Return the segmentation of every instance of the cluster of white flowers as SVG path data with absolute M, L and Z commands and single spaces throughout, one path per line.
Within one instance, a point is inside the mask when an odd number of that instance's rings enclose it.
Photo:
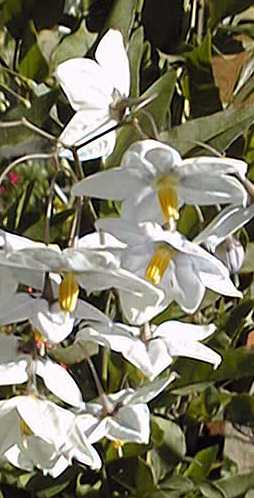
M 73 185 L 73 196 L 84 196 L 122 201 L 122 218 L 103 218 L 96 222 L 96 232 L 79 238 L 73 246 L 65 249 L 37 242 L 0 230 L 0 323 L 5 332 L 7 325 L 21 322 L 30 328 L 30 338 L 3 333 L 0 337 L 0 385 L 18 385 L 18 395 L 0 402 L 1 437 L 0 456 L 19 468 L 31 470 L 35 467 L 53 476 L 59 475 L 74 459 L 95 469 L 101 467 L 101 459 L 93 444 L 105 437 L 122 442 L 148 443 L 150 432 L 150 413 L 147 403 L 165 389 L 175 378 L 174 372 L 165 371 L 177 356 L 184 356 L 207 362 L 217 369 L 222 356 L 201 342 L 215 332 L 214 324 L 199 325 L 171 320 L 157 326 L 149 322 L 175 301 L 185 313 L 194 313 L 199 308 L 207 289 L 226 296 L 241 297 L 241 293 L 231 281 L 229 269 L 216 257 L 199 245 L 204 242 L 212 251 L 244 223 L 243 219 L 252 217 L 253 206 L 247 207 L 248 195 L 245 185 L 246 164 L 234 158 L 198 157 L 183 160 L 174 148 L 155 140 L 147 139 L 134 143 L 124 154 L 120 167 L 94 174 Z M 79 150 L 81 160 L 109 155 L 115 145 L 116 133 L 110 129 L 121 120 L 126 113 L 130 83 L 128 59 L 120 32 L 111 29 L 102 39 L 95 54 L 96 62 L 89 59 L 71 59 L 59 65 L 56 75 L 76 113 L 59 138 L 66 148 L 60 148 L 60 154 L 65 154 L 67 147 L 78 146 L 86 139 L 96 139 Z M 65 338 L 70 339 L 78 359 L 85 359 L 98 352 L 98 345 L 119 353 L 143 373 L 144 381 L 135 389 L 128 387 L 116 393 L 107 394 L 99 387 L 98 399 L 87 402 L 83 398 L 78 384 L 64 366 L 52 360 L 52 353 Z M 182 204 L 202 205 L 228 205 L 210 227 L 206 228 L 193 242 L 176 230 Z M 124 323 L 117 322 L 78 296 L 80 287 L 89 293 L 113 288 L 118 295 Z M 108 130 L 101 138 L 95 137 Z

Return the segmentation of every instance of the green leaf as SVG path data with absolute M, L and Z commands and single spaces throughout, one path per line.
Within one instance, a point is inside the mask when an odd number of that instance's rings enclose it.
M 83 57 L 87 52 L 95 41 L 96 37 L 96 33 L 90 33 L 87 28 L 85 21 L 82 21 L 78 29 L 73 33 L 64 37 L 55 50 L 52 56 L 52 60 L 50 65 L 51 71 L 54 71 L 57 66 L 58 65 L 66 60 L 76 57 Z
M 206 483 L 202 483 L 200 486 L 200 490 L 205 497 L 206 498 L 225 498 L 224 494 L 219 490 L 216 487 L 213 483 L 207 482 Z
M 58 240 L 65 235 L 64 231 L 63 226 L 68 228 L 67 222 L 72 220 L 74 213 L 74 209 L 67 209 L 63 211 L 55 214 L 52 218 L 50 225 L 50 236 L 51 242 L 58 238 Z M 45 232 L 45 218 L 41 216 L 40 220 L 28 227 L 25 231 L 23 235 L 34 240 L 40 241 L 44 240 Z
M 105 26 L 106 30 L 110 28 L 117 29 L 121 31 L 124 37 L 126 44 L 128 40 L 128 36 L 133 24 L 135 14 L 135 10 L 137 6 L 137 0 L 114 0 L 113 5 L 111 9 Z
M 37 41 L 37 36 L 32 23 L 29 23 L 25 32 L 19 59 L 19 70 L 21 75 L 28 78 L 32 79 L 38 82 L 42 82 L 46 79 L 49 70 L 47 62 L 44 57 L 41 51 Z
M 195 482 L 199 482 L 205 479 L 209 474 L 212 469 L 213 465 L 216 461 L 217 456 L 218 452 L 218 444 L 207 448 L 198 452 L 195 456 L 193 460 L 188 468 L 184 473 L 185 477 L 191 478 Z
M 190 491 L 194 488 L 193 482 L 188 478 L 182 475 L 180 476 L 173 476 L 164 480 L 160 485 L 161 490 L 173 490 L 177 491 L 178 490 L 182 493 L 186 493 Z
M 189 96 L 191 116 L 194 118 L 201 116 L 209 115 L 214 112 L 222 109 L 218 89 L 216 86 L 213 74 L 211 61 L 212 55 L 212 39 L 210 31 L 205 37 L 200 45 L 194 48 L 191 52 L 187 52 L 185 55 L 188 77 Z
M 180 427 L 175 423 L 170 420 L 157 416 L 153 416 L 152 420 L 159 428 L 161 432 L 162 430 L 161 440 L 159 443 L 160 455 L 168 461 L 173 458 L 173 460 L 177 459 L 181 459 L 185 456 L 186 452 L 186 447 L 185 438 L 183 433 Z
M 218 381 L 235 380 L 254 375 L 254 351 L 248 350 L 244 347 L 241 347 L 234 350 L 226 351 L 223 356 L 223 361 L 221 365 L 217 370 L 213 370 L 211 366 L 191 359 L 178 359 L 175 364 L 175 369 L 181 376 L 174 382 L 174 386 L 171 391 L 177 393 L 180 387 L 188 386 L 195 386 L 195 384 L 214 382 Z
M 209 4 L 210 16 L 209 23 L 212 28 L 222 19 L 228 16 L 232 16 L 247 9 L 248 7 L 253 5 L 253 0 L 241 0 L 239 3 L 239 0 L 209 0 Z
M 254 397 L 244 393 L 243 394 L 235 395 L 227 406 L 225 415 L 227 420 L 229 420 L 233 423 L 244 425 L 252 425 L 254 420 Z
M 150 496 L 151 492 L 155 490 L 155 485 L 152 471 L 150 466 L 143 461 L 140 457 L 134 457 L 130 458 L 120 458 L 111 462 L 107 466 L 107 471 L 110 475 L 113 480 L 130 491 L 134 494 L 135 490 L 135 496 L 142 498 L 149 492 L 148 496 Z
M 174 70 L 170 70 L 155 82 L 142 96 L 142 98 L 147 98 L 153 96 L 158 95 L 152 102 L 145 107 L 146 113 L 150 114 L 159 131 L 164 127 L 166 118 L 175 87 L 176 79 L 176 73 Z M 118 138 L 115 149 L 106 162 L 106 168 L 119 166 L 123 154 L 131 144 L 141 138 L 139 132 L 135 129 L 133 125 L 129 124 L 123 127 L 118 134 Z M 140 110 L 136 115 L 141 128 L 145 130 L 148 135 L 153 136 L 153 130 L 149 118 Z
M 84 475 L 85 474 L 81 473 L 77 476 L 76 487 L 76 494 L 77 498 L 81 497 L 92 498 L 96 498 L 101 496 L 99 489 L 100 487 L 101 489 L 101 482 L 99 481 L 94 484 L 96 485 L 86 484 L 88 483 L 82 484 L 82 479 Z
M 194 206 L 189 205 L 185 205 L 181 210 L 180 214 L 180 218 L 177 224 L 177 230 L 181 233 L 187 237 L 191 239 L 195 237 L 198 233 L 199 228 L 201 228 L 200 225 L 201 224 L 200 219 L 198 215 L 198 211 L 196 207 Z
M 155 485 L 153 477 L 153 474 L 150 466 L 144 462 L 140 457 L 138 460 L 138 467 L 135 479 L 136 489 L 136 496 L 142 498 L 147 494 L 149 496 L 151 492 L 155 489 Z
M 60 495 L 61 491 L 65 489 L 69 484 L 71 478 L 75 475 L 73 469 L 69 467 L 64 473 L 60 475 L 57 479 L 37 473 L 34 477 L 31 478 L 27 486 L 27 490 L 35 494 L 36 492 L 36 497 L 41 498 L 50 498 L 56 496 L 56 497 Z
M 208 144 L 220 153 L 224 152 L 229 146 L 229 145 L 245 132 L 254 121 L 254 112 L 252 107 L 247 106 L 243 106 L 236 109 L 232 107 L 224 111 L 219 112 L 203 117 L 188 121 L 183 124 L 173 128 L 167 132 L 162 132 L 160 136 L 161 140 L 176 148 L 182 155 L 190 155 L 198 150 L 203 155 L 207 153 L 206 148 L 201 146 L 197 142 Z M 210 156 L 213 153 L 209 152 Z
M 130 64 L 131 79 L 131 83 L 130 96 L 134 97 L 138 97 L 140 92 L 140 72 L 141 62 L 143 51 L 144 34 L 144 30 L 142 26 L 133 32 L 130 41 L 128 49 L 128 56 Z
M 235 337 L 238 330 L 241 332 L 246 321 L 246 319 L 253 309 L 254 304 L 254 300 L 246 299 L 234 307 L 230 314 L 226 315 L 226 319 L 223 328 L 227 334 L 231 337 Z
M 251 473 L 239 475 L 227 479 L 223 479 L 213 482 L 216 486 L 222 493 L 225 498 L 235 498 L 239 497 L 243 495 L 249 490 L 254 488 L 254 474 L 252 471 Z
M 0 158 L 7 158 L 32 153 L 46 152 L 51 148 L 51 144 L 44 138 L 22 125 L 12 127 L 0 127 Z M 34 95 L 31 99 L 31 105 L 30 109 L 25 108 L 23 104 L 18 105 L 5 115 L 6 122 L 20 120 L 26 118 L 38 127 L 42 127 L 44 123 L 48 118 L 49 112 L 56 99 L 57 91 L 53 90 L 54 91 L 49 91 L 43 95 L 38 97 Z

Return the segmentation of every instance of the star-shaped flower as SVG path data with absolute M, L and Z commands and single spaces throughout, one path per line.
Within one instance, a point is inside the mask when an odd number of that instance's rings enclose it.
M 78 415 L 78 425 L 81 431 L 86 433 L 90 442 L 93 443 L 104 437 L 113 440 L 119 440 L 125 442 L 134 442 L 147 444 L 149 440 L 150 430 L 150 412 L 147 403 L 154 398 L 167 387 L 169 383 L 175 379 L 175 375 L 173 372 L 169 378 L 155 381 L 136 390 L 130 389 L 125 389 L 119 392 L 108 395 L 102 395 L 98 401 L 86 403 L 86 413 Z
M 104 229 L 128 245 L 122 255 L 122 265 L 151 282 L 165 291 L 167 304 L 175 300 L 185 312 L 192 313 L 196 311 L 200 304 L 207 288 L 224 295 L 239 297 L 243 296 L 232 283 L 227 268 L 218 260 L 196 244 L 189 241 L 177 231 L 169 231 L 154 223 L 142 223 L 134 225 L 122 219 L 107 219 L 97 220 L 97 227 Z M 128 302 L 127 313 L 132 304 Z
M 158 141 L 148 139 L 134 143 L 123 156 L 120 167 L 94 174 L 74 185 L 72 189 L 73 194 L 79 196 L 83 195 L 124 201 L 123 216 L 129 219 L 138 221 L 155 221 L 161 223 L 174 223 L 179 217 L 179 208 L 184 203 L 189 204 L 206 205 L 236 203 L 245 204 L 247 199 L 247 192 L 236 176 L 244 178 L 247 168 L 246 162 L 230 158 L 205 157 L 196 157 L 183 160 L 177 151 L 171 147 Z
M 72 463 L 73 457 L 81 462 L 94 468 L 98 468 L 102 465 L 99 456 L 88 440 L 84 432 L 81 434 L 77 426 L 77 417 L 72 413 L 47 400 L 30 395 L 12 397 L 7 400 L 0 401 L 0 457 L 6 459 L 15 466 L 31 472 L 35 467 L 42 470 L 44 474 L 49 474 L 53 477 L 57 477 L 61 473 Z
M 93 341 L 120 353 L 130 362 L 138 368 L 139 368 L 151 381 L 173 362 L 174 357 L 181 356 L 193 358 L 210 363 L 217 368 L 221 361 L 220 355 L 207 346 L 199 342 L 205 339 L 214 333 L 215 329 L 215 325 L 209 325 L 205 326 L 189 324 L 172 320 L 164 322 L 158 326 L 146 324 L 140 328 L 128 326 L 120 323 L 112 323 L 112 327 L 108 327 L 104 324 L 97 324 L 92 327 L 88 326 L 81 329 L 77 335 L 77 339 L 85 345 L 87 341 Z
M 159 305 L 164 300 L 164 293 L 149 282 L 137 276 L 125 269 L 121 268 L 118 252 L 121 251 L 121 244 L 117 246 L 115 253 L 106 250 L 105 246 L 91 244 L 90 239 L 85 236 L 78 241 L 75 248 L 68 248 L 61 251 L 58 246 L 50 247 L 43 244 L 14 251 L 3 253 L 0 259 L 0 265 L 6 266 L 12 269 L 19 282 L 41 289 L 43 284 L 39 282 L 39 287 L 28 283 L 29 276 L 33 282 L 39 276 L 41 281 L 43 274 L 50 273 L 62 275 L 62 280 L 59 286 L 58 301 L 62 310 L 66 312 L 75 312 L 80 286 L 86 289 L 88 293 L 108 289 L 112 287 L 117 289 L 121 295 L 133 295 L 132 309 L 134 313 Z
M 130 79 L 129 62 L 120 31 L 110 29 L 102 38 L 95 53 L 95 61 L 88 58 L 75 58 L 67 60 L 58 66 L 56 70 L 56 76 L 66 95 L 72 107 L 76 113 L 67 125 L 59 138 L 61 142 L 67 146 L 77 146 L 83 142 L 91 139 L 103 132 L 107 132 L 123 118 L 127 105 L 126 99 L 129 95 Z M 109 155 L 114 148 L 116 136 L 115 131 L 111 131 L 78 151 L 81 161 Z M 63 151 L 61 155 L 67 155 Z

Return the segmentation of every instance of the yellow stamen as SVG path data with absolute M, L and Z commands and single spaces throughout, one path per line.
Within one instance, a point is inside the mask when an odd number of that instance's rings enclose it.
M 20 420 L 19 425 L 20 423 L 20 429 L 22 436 L 29 436 L 33 435 L 33 432 L 24 420 L 22 420 L 24 419 Z
M 121 440 L 114 440 L 113 439 L 112 444 L 115 449 L 119 449 L 123 447 L 124 446 L 124 442 Z
M 39 350 L 40 355 L 43 356 L 45 355 L 46 351 L 46 340 L 38 329 L 34 329 L 33 332 L 34 339 L 36 346 L 38 352 Z
M 151 282 L 155 285 L 159 284 L 176 251 L 167 245 L 165 244 L 161 244 L 157 246 L 154 254 L 151 259 L 146 269 L 145 278 Z
M 157 180 L 156 184 L 156 188 L 159 201 L 164 218 L 164 223 L 169 223 L 172 218 L 175 222 L 179 219 L 178 204 L 178 197 L 175 183 L 175 180 L 168 176 L 166 177 L 161 177 Z
M 63 279 L 59 287 L 59 303 L 62 310 L 68 312 L 74 312 L 77 302 L 79 291 L 79 287 L 73 273 L 70 272 L 65 274 Z
M 19 421 L 20 430 L 22 439 L 23 446 L 27 449 L 28 447 L 28 443 L 27 438 L 32 435 L 33 435 L 33 432 L 23 419 Z

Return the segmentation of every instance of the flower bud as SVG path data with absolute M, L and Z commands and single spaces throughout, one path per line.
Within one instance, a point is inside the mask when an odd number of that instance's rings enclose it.
M 243 247 L 239 240 L 232 236 L 229 236 L 216 248 L 215 255 L 225 264 L 229 271 L 229 272 L 233 274 L 238 273 L 243 263 L 245 255 Z

